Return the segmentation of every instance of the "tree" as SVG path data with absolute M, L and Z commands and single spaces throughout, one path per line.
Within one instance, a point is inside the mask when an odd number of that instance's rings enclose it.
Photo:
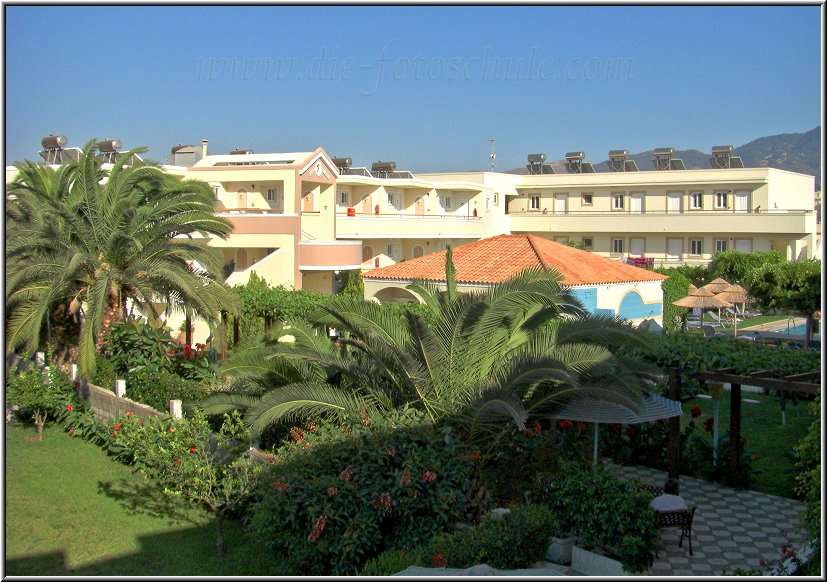
M 777 265 L 786 262 L 784 255 L 778 251 L 757 251 L 746 253 L 735 250 L 715 252 L 712 260 L 707 269 L 710 274 L 707 280 L 712 280 L 719 277 L 731 283 L 745 281 L 749 278 L 750 274 L 767 265 Z
M 364 298 L 364 284 L 361 272 L 358 268 L 352 270 L 348 270 L 341 273 L 342 284 L 341 289 L 338 290 L 338 294 L 348 295 L 360 298 Z
M 236 310 L 238 298 L 219 280 L 223 258 L 219 249 L 208 246 L 208 237 L 226 238 L 233 229 L 229 221 L 214 214 L 214 201 L 207 183 L 170 177 L 155 162 L 129 162 L 133 154 L 145 151 L 142 147 L 122 154 L 110 168 L 104 168 L 94 153 L 94 140 L 85 145 L 77 162 L 55 168 L 29 161 L 17 164 L 18 178 L 8 186 L 6 258 L 7 272 L 7 342 L 10 349 L 23 348 L 29 355 L 35 351 L 50 310 L 61 305 L 80 320 L 78 364 L 81 375 L 91 379 L 95 366 L 95 349 L 108 325 L 126 315 L 129 300 L 145 314 L 159 316 L 161 310 L 186 309 L 210 321 L 218 319 L 220 309 Z
M 638 408 L 640 395 L 655 369 L 614 354 L 615 349 L 627 343 L 650 349 L 652 337 L 613 317 L 587 315 L 572 294 L 560 286 L 561 276 L 556 271 L 529 270 L 484 292 L 459 293 L 449 250 L 446 265 L 447 289 L 443 291 L 431 282 L 417 281 L 407 287 L 422 298 L 432 315 L 433 326 L 425 323 L 425 318 L 407 310 L 401 320 L 375 303 L 342 296 L 321 307 L 308 324 L 295 321 L 281 335 L 292 339 L 274 344 L 270 358 L 273 374 L 288 381 L 271 387 L 262 397 L 227 394 L 213 396 L 202 403 L 207 414 L 238 408 L 245 409 L 245 420 L 256 433 L 275 423 L 319 415 L 336 415 L 360 410 L 383 411 L 410 404 L 425 412 L 431 422 L 446 422 L 461 427 L 473 440 L 490 444 L 503 432 L 503 419 L 508 419 L 521 429 L 527 416 L 548 413 L 576 395 L 594 395 Z M 314 333 L 314 325 L 333 325 L 342 335 L 335 345 L 326 336 Z
M 249 443 L 249 434 L 237 413 L 225 415 L 219 433 L 214 433 L 203 414 L 197 411 L 190 417 L 174 421 L 169 419 L 161 420 L 155 418 L 148 420 L 144 426 L 139 426 L 133 417 L 121 418 L 116 426 L 119 430 L 114 435 L 117 443 L 132 451 L 137 470 L 160 488 L 167 496 L 205 507 L 214 515 L 216 526 L 216 548 L 218 556 L 223 556 L 225 551 L 223 525 L 227 512 L 239 507 L 253 489 L 262 470 L 262 465 L 249 459 L 246 454 Z
M 806 340 L 810 342 L 813 332 L 813 320 L 815 311 L 821 308 L 821 262 L 815 258 L 796 261 L 766 264 L 748 275 L 746 281 L 749 293 L 764 309 L 780 309 L 803 315 L 806 319 Z

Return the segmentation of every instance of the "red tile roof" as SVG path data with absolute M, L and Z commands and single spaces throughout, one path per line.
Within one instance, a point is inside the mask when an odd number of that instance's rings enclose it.
M 534 235 L 501 235 L 461 245 L 453 249 L 453 259 L 458 283 L 489 284 L 503 282 L 528 267 L 554 268 L 561 272 L 565 286 L 664 280 L 667 276 L 604 257 Z M 367 279 L 399 280 L 424 279 L 436 281 L 445 281 L 445 258 L 448 251 L 442 251 L 367 272 L 362 276 Z

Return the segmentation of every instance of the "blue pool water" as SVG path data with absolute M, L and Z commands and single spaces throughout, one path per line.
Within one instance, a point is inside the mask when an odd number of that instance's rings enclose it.
M 777 331 L 780 333 L 795 335 L 804 335 L 806 332 L 806 323 L 801 324 L 787 329 L 781 329 Z M 813 333 L 820 333 L 820 322 L 814 322 L 814 326 Z

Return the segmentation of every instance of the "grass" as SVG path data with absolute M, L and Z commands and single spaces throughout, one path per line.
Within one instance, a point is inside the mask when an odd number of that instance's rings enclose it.
M 37 441 L 33 427 L 24 425 L 6 425 L 6 506 L 6 575 L 123 575 L 160 576 L 183 575 L 195 576 L 218 575 L 280 575 L 277 562 L 266 559 L 255 550 L 238 523 L 228 522 L 225 532 L 227 554 L 222 558 L 216 557 L 214 524 L 207 514 L 197 509 L 171 505 L 157 491 L 146 488 L 130 468 L 110 458 L 96 445 L 68 435 L 58 426 L 46 426 L 42 443 Z
M 800 401 L 797 413 L 791 401 L 787 399 L 786 406 L 787 425 L 783 426 L 780 408 L 780 401 L 778 397 L 742 391 L 741 416 L 741 435 L 747 439 L 752 458 L 753 482 L 751 489 L 778 496 L 790 498 L 796 497 L 794 492 L 796 471 L 793 447 L 805 436 L 810 425 L 816 419 L 809 411 L 809 401 Z M 729 432 L 730 392 L 726 391 L 720 403 L 719 435 Z M 696 398 L 684 403 L 683 409 L 688 412 L 694 404 L 698 404 L 704 414 L 711 416 L 713 411 L 712 399 Z M 689 422 L 690 416 L 686 413 L 682 418 L 682 429 Z M 755 400 L 759 403 L 751 403 L 744 400 Z M 703 416 L 699 420 L 703 421 L 707 416 Z

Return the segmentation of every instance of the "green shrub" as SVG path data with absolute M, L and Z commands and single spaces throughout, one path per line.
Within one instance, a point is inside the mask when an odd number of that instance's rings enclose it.
M 802 521 L 803 525 L 811 539 L 818 539 L 820 549 L 821 525 L 821 464 L 820 395 L 811 403 L 810 408 L 816 418 L 810 426 L 808 432 L 795 448 L 797 458 L 796 467 L 798 474 L 796 478 L 797 484 L 796 492 L 804 499 L 806 506 Z
M 105 339 L 105 348 L 110 362 L 115 371 L 121 378 L 125 378 L 130 372 L 145 369 L 156 372 L 169 367 L 171 355 L 174 351 L 176 344 L 170 335 L 170 330 L 160 323 L 152 324 L 145 322 L 141 317 L 128 317 L 114 323 L 107 332 Z
M 169 412 L 169 401 L 173 399 L 181 400 L 183 404 L 188 406 L 197 404 L 209 394 L 209 389 L 201 383 L 185 379 L 167 370 L 153 371 L 146 369 L 141 369 L 131 373 L 127 379 L 127 397 L 135 401 L 143 403 L 162 412 Z
M 290 430 L 292 441 L 275 450 L 277 461 L 270 467 L 256 501 L 248 508 L 249 526 L 255 536 L 272 553 L 289 557 L 294 574 L 313 575 L 345 575 L 358 573 L 364 563 L 387 548 L 411 548 L 419 546 L 461 518 L 471 482 L 472 459 L 464 443 L 448 428 L 437 429 L 428 423 L 423 413 L 408 407 L 383 415 L 370 416 L 363 411 L 361 417 L 349 418 L 340 423 L 322 421 Z
M 95 375 L 92 380 L 93 384 L 103 388 L 112 389 L 118 376 L 114 366 L 107 358 L 99 354 L 96 357 L 96 370 Z
M 551 509 L 563 530 L 573 532 L 584 542 L 618 556 L 625 570 L 632 573 L 643 572 L 652 566 L 657 546 L 657 531 L 654 525 L 654 513 L 649 504 L 652 495 L 636 491 L 632 483 L 620 480 L 608 474 L 601 468 L 594 470 L 585 470 L 572 465 L 565 473 L 557 475 L 540 475 L 536 496 Z
M 468 568 L 478 564 L 486 564 L 497 569 L 513 569 L 529 567 L 533 563 L 542 559 L 552 537 L 558 533 L 558 525 L 554 515 L 548 507 L 540 504 L 519 504 L 511 507 L 511 513 L 499 519 L 484 519 L 475 528 L 442 534 L 426 546 L 424 558 L 430 560 L 441 554 L 448 568 Z M 430 566 L 433 564 L 420 564 Z
M 418 548 L 409 550 L 392 548 L 384 551 L 375 557 L 368 560 L 361 572 L 360 576 L 389 576 L 400 572 L 411 566 L 422 564 L 424 560 L 423 555 L 423 550 Z
M 689 309 L 673 305 L 674 302 L 688 295 L 690 280 L 679 272 L 663 273 L 670 275 L 668 279 L 664 280 L 662 284 L 663 300 L 663 314 L 662 318 L 664 331 L 668 334 L 674 332 L 681 331 L 681 325 L 675 321 L 683 321 Z
M 6 403 L 16 405 L 21 409 L 31 412 L 33 421 L 37 430 L 38 440 L 42 440 L 42 429 L 49 418 L 54 418 L 72 395 L 73 386 L 68 376 L 53 365 L 48 371 L 32 366 L 27 370 L 21 373 L 12 372 L 7 376 L 6 385 Z

